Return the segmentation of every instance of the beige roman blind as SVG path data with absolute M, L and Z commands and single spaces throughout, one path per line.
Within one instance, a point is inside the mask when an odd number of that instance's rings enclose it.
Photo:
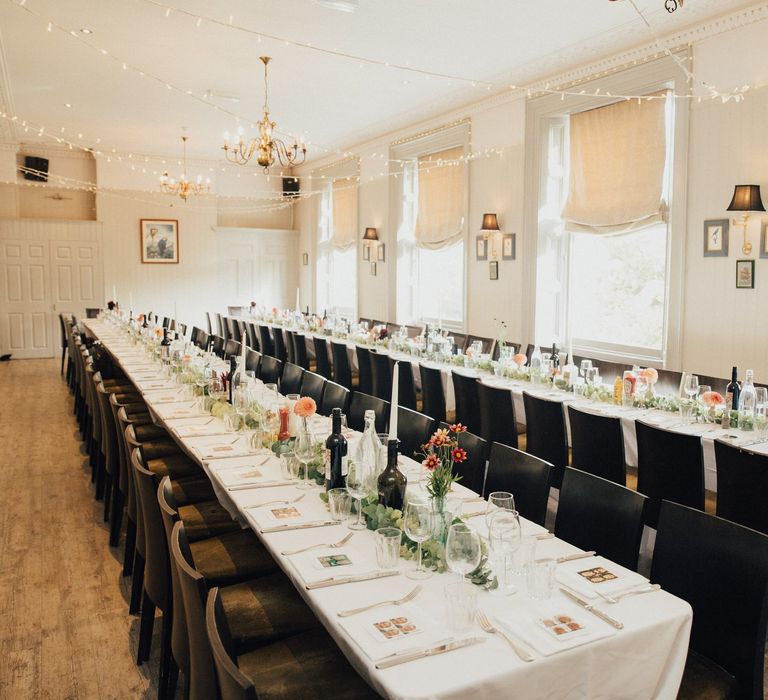
M 568 231 L 593 233 L 617 233 L 646 227 L 665 220 L 666 207 L 663 197 L 663 183 L 666 155 L 665 116 L 668 90 L 652 95 L 664 95 L 666 99 L 628 100 L 572 115 L 570 119 L 570 178 L 568 198 L 561 216 Z
M 445 247 L 454 243 L 462 236 L 464 220 L 466 176 L 464 162 L 455 163 L 464 153 L 463 147 L 455 147 L 418 158 L 418 206 L 414 236 L 418 246 L 433 249 Z
M 332 181 L 332 220 L 331 243 L 336 248 L 345 249 L 356 243 L 357 221 L 357 199 L 358 187 L 355 179 L 348 180 L 344 178 Z

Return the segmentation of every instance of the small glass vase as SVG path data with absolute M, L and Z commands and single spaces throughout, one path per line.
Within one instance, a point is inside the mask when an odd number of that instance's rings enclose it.
M 437 496 L 432 498 L 434 525 L 433 539 L 443 545 L 445 545 L 449 531 L 454 519 L 458 517 L 461 509 L 461 503 L 448 500 L 447 496 Z

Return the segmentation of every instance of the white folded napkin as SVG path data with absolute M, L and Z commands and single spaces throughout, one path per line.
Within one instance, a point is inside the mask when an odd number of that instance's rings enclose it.
M 248 457 L 248 463 L 244 464 L 240 463 L 235 466 L 215 469 L 216 478 L 220 481 L 225 488 L 230 488 L 248 484 L 263 485 L 271 483 L 280 483 L 285 480 L 280 477 L 279 468 L 268 462 L 262 465 L 263 456 Z
M 358 575 L 377 569 L 375 560 L 371 555 L 360 551 L 359 547 L 355 548 L 348 547 L 338 548 L 320 548 L 292 557 L 291 562 L 305 583 L 310 583 L 337 576 Z M 249 516 L 268 526 L 276 524 L 260 512 L 271 510 L 275 506 L 270 506 L 265 508 L 249 512 Z M 310 516 L 304 515 L 305 520 L 309 522 L 318 520 L 317 514 L 312 511 Z M 324 566 L 322 562 L 330 560 L 339 560 L 340 565 L 334 566 Z M 300 501 L 296 506 L 302 506 Z M 347 559 L 351 563 L 344 563 Z M 327 542 L 333 541 L 328 538 Z M 349 607 L 359 607 L 353 605 Z
M 625 568 L 601 556 L 596 556 L 557 564 L 556 579 L 568 588 L 591 600 L 599 597 L 599 592 L 610 596 L 641 585 L 646 584 L 650 581 L 638 573 Z M 600 576 L 592 576 L 593 582 L 578 572 L 586 572 L 602 568 L 615 578 L 599 581 Z

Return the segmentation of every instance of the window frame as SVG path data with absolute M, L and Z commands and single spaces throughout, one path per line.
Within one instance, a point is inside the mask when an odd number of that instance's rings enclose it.
M 620 71 L 612 75 L 581 83 L 571 90 L 592 94 L 559 95 L 551 94 L 529 100 L 526 112 L 526 165 L 524 227 L 532 250 L 524 265 L 524 284 L 533 297 L 523 319 L 525 335 L 537 344 L 551 342 L 550 338 L 536 338 L 536 294 L 539 239 L 539 217 L 540 189 L 546 175 L 541 166 L 545 161 L 550 122 L 553 118 L 600 107 L 616 102 L 614 95 L 641 95 L 667 88 L 678 94 L 685 94 L 688 88 L 685 73 L 675 58 L 665 57 Z M 664 340 L 659 358 L 641 358 L 619 345 L 612 348 L 574 344 L 574 352 L 605 361 L 643 360 L 646 365 L 669 368 L 679 368 L 682 360 L 682 328 L 684 297 L 684 259 L 687 213 L 687 178 L 689 115 L 689 100 L 676 99 L 673 129 L 673 147 L 670 157 L 669 219 L 667 241 L 667 268 L 665 284 L 665 318 L 663 332 Z M 676 59 L 684 61 L 690 60 L 690 50 L 676 51 Z M 567 273 L 562 291 L 569 296 Z M 595 91 L 599 89 L 606 97 L 595 97 Z M 565 256 L 570 255 L 570 241 L 566 251 L 560 251 Z M 564 264 L 570 269 L 569 257 L 564 257 Z

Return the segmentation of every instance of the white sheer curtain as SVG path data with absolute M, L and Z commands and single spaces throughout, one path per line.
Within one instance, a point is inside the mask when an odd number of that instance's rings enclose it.
M 574 114 L 570 117 L 570 173 L 568 198 L 561 214 L 566 230 L 598 234 L 631 231 L 654 225 L 665 220 L 666 206 L 663 197 L 665 164 L 667 152 L 666 133 L 666 103 L 669 98 L 667 90 L 649 95 L 652 99 L 633 99 Z
M 357 231 L 357 200 L 358 186 L 356 181 L 345 179 L 333 180 L 332 189 L 332 214 L 331 243 L 336 248 L 344 250 L 355 244 Z
M 450 246 L 462 238 L 463 234 L 465 199 L 465 163 L 457 160 L 465 153 L 463 147 L 456 147 L 418 157 L 418 205 L 414 233 L 416 244 L 423 248 L 436 249 Z

